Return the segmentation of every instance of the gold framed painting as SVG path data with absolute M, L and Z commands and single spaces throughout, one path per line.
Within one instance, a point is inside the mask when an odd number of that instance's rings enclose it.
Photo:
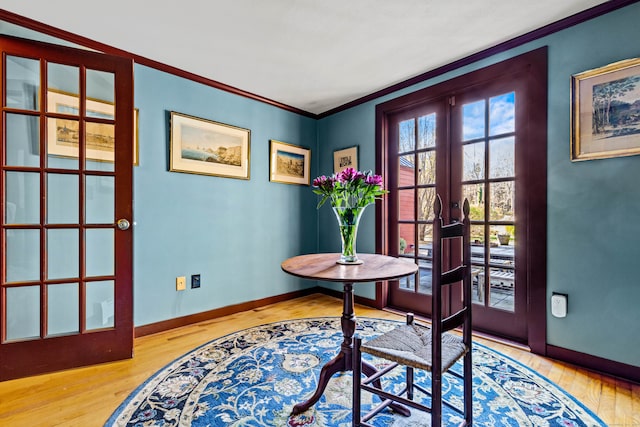
M 48 118 L 48 128 L 52 130 L 48 132 L 47 141 L 47 155 L 78 158 L 79 124 L 78 119 Z M 114 162 L 115 138 L 113 124 L 85 121 L 86 130 L 85 151 L 86 159 L 101 162 Z M 51 90 L 47 92 L 47 111 L 57 113 L 79 115 L 79 96 Z M 113 120 L 115 115 L 114 104 L 92 99 L 86 99 L 86 116 L 90 117 Z M 134 109 L 134 126 L 133 165 L 139 165 L 138 152 L 138 109 Z
M 358 171 L 358 146 L 354 146 L 352 147 L 346 148 L 334 151 L 333 155 L 334 165 L 334 173 L 338 173 L 347 168 L 352 168 Z
M 640 57 L 614 63 L 606 66 L 572 75 L 571 146 L 571 161 L 577 161 L 635 155 L 640 154 Z
M 250 180 L 250 130 L 205 119 L 195 117 L 171 111 L 170 171 Z
M 274 140 L 270 140 L 270 181 L 289 184 L 310 185 L 310 162 L 311 150 L 303 147 Z

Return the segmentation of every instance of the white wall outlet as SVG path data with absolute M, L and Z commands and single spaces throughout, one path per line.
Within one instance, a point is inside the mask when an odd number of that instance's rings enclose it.
M 567 316 L 568 295 L 564 294 L 553 293 L 551 299 L 551 311 L 552 315 L 559 318 L 563 318 Z
M 185 276 L 181 276 L 176 278 L 176 291 L 182 291 L 186 289 L 186 278 Z

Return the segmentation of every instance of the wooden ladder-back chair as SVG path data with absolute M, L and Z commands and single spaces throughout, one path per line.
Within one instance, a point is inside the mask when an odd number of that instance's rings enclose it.
M 353 426 L 371 426 L 368 421 L 394 402 L 431 413 L 432 427 L 439 427 L 442 423 L 442 403 L 464 416 L 460 426 L 472 426 L 472 332 L 471 263 L 469 204 L 466 198 L 463 205 L 464 220 L 444 226 L 442 219 L 442 201 L 437 195 L 434 204 L 432 275 L 432 324 L 430 328 L 416 324 L 412 313 L 408 313 L 406 325 L 400 326 L 367 342 L 363 342 L 359 337 L 354 338 L 353 365 Z M 442 374 L 448 371 L 463 380 L 464 407 L 460 409 L 442 399 Z M 443 317 L 442 294 L 446 286 L 462 282 L 463 288 L 462 308 L 454 314 Z M 406 367 L 406 387 L 397 396 L 382 389 L 380 378 L 400 365 Z M 457 266 L 442 272 L 442 244 L 444 240 L 460 241 L 462 246 L 462 262 Z M 392 362 L 382 370 L 366 378 L 362 378 L 362 352 Z M 384 400 L 365 415 L 361 415 L 361 397 L 362 389 L 377 395 Z M 414 369 L 430 370 L 432 379 L 430 390 L 414 382 Z M 414 389 L 431 396 L 431 404 L 427 405 L 414 400 Z M 464 358 L 462 375 L 450 369 L 460 358 Z M 463 330 L 461 336 L 447 331 L 459 327 Z

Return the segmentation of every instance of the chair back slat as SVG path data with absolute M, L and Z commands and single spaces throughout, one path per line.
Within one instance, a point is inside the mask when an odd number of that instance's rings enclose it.
M 468 274 L 468 266 L 464 265 L 460 265 L 453 269 L 443 273 L 442 272 L 440 284 L 441 286 L 448 285 L 459 282 L 463 280 L 466 274 Z
M 460 237 L 462 237 L 464 233 L 464 224 L 460 222 L 456 222 L 442 227 L 441 238 L 446 239 Z
M 465 317 L 467 314 L 467 308 L 465 307 L 460 310 L 454 314 L 442 320 L 442 332 L 446 332 L 461 326 L 464 324 Z

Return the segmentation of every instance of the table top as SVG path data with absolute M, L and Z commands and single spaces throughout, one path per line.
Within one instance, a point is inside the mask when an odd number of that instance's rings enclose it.
M 417 272 L 418 266 L 410 259 L 396 258 L 384 255 L 374 254 L 358 254 L 358 258 L 364 262 L 361 264 L 349 265 L 337 264 L 336 262 L 340 257 L 340 253 L 320 253 L 314 254 L 302 255 L 287 259 L 281 265 L 282 270 L 292 275 L 307 279 L 326 281 L 355 283 L 397 279 Z

